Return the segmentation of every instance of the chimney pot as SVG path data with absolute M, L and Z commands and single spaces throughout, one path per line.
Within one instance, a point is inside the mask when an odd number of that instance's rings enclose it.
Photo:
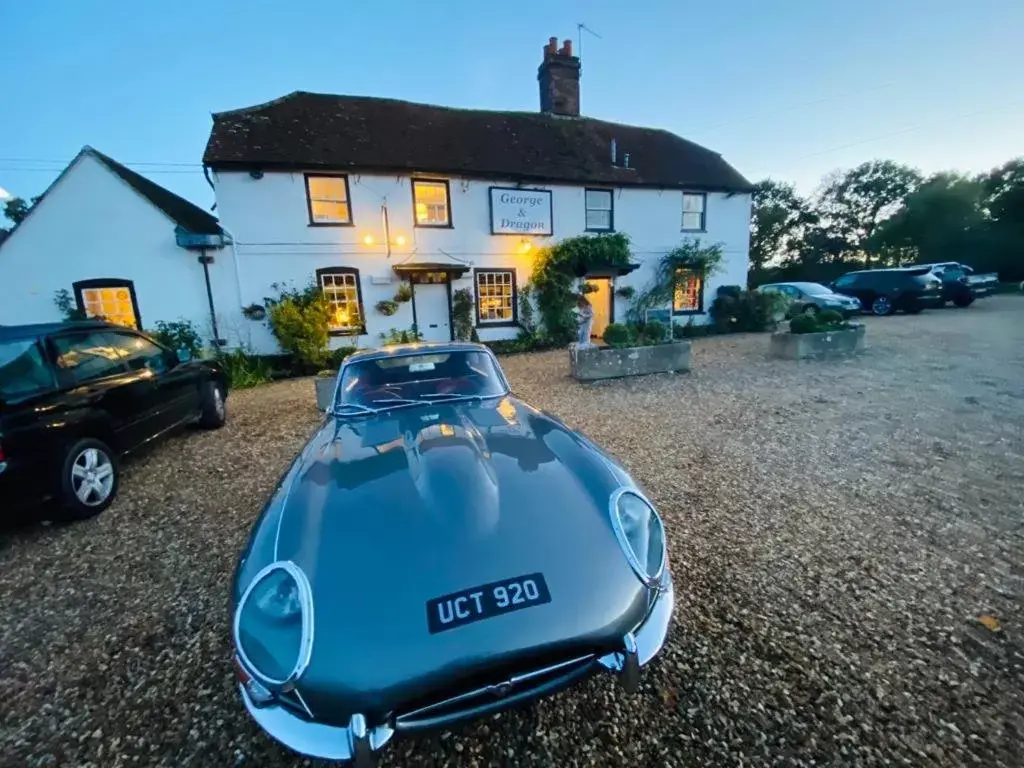
M 557 37 L 550 37 L 547 45 L 545 48 L 546 53 L 550 55 L 554 55 L 557 53 L 558 43 Z
M 571 39 L 567 39 L 563 41 L 563 47 L 561 51 L 562 55 L 572 57 L 572 43 Z

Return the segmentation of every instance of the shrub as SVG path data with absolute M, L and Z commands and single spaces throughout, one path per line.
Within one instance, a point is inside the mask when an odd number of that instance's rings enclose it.
M 721 295 L 715 298 L 709 312 L 717 332 L 725 333 L 734 332 L 758 332 L 766 330 L 774 324 L 775 300 L 771 295 L 742 289 L 737 295 Z
M 235 389 L 249 388 L 269 382 L 271 376 L 270 366 L 268 362 L 239 348 L 230 353 L 221 356 L 219 362 L 223 366 L 231 387 Z
M 724 285 L 719 287 L 716 292 L 716 296 L 724 296 L 736 298 L 745 290 L 740 285 Z
M 614 348 L 618 348 L 630 346 L 633 334 L 630 333 L 630 329 L 626 325 L 617 323 L 610 323 L 606 328 L 603 337 L 605 343 Z
M 381 300 L 376 303 L 375 307 L 382 315 L 391 316 L 397 313 L 398 309 L 398 302 L 391 300 Z
M 169 321 L 157 321 L 155 329 L 148 332 L 152 337 L 165 346 L 177 352 L 182 349 L 186 350 L 193 359 L 199 357 L 202 351 L 202 341 L 200 335 L 191 321 L 187 320 Z
M 790 329 L 791 333 L 798 334 L 815 333 L 819 331 L 817 320 L 813 315 L 806 315 L 802 314 L 793 318 L 790 322 Z
M 386 334 L 381 332 L 380 337 L 383 345 L 388 345 L 414 343 L 422 340 L 423 334 L 419 332 L 415 323 L 408 329 L 399 329 L 391 328 Z
M 523 330 L 531 334 L 536 333 L 537 327 L 533 302 L 534 289 L 532 285 L 528 284 L 519 289 L 518 302 L 518 320 L 519 324 Z
M 650 344 L 654 344 L 659 343 L 665 340 L 667 336 L 667 329 L 665 325 L 659 321 L 653 319 L 645 323 L 642 334 L 645 341 Z
M 268 299 L 268 324 L 281 349 L 293 356 L 300 373 L 312 373 L 323 368 L 329 359 L 328 343 L 329 339 L 329 326 L 332 316 L 332 310 L 318 286 L 312 285 L 301 291 L 283 290 L 279 299 Z
M 471 340 L 475 330 L 473 322 L 473 297 L 469 288 L 462 288 L 455 291 L 452 296 L 452 310 L 453 330 L 455 339 L 461 341 Z
M 341 365 L 346 358 L 357 350 L 357 348 L 353 346 L 345 346 L 330 351 L 331 366 L 335 372 L 341 367 Z
M 402 283 L 396 291 L 392 300 L 397 303 L 405 303 L 411 300 L 413 296 L 412 290 L 410 285 L 406 283 Z
M 628 301 L 633 299 L 636 294 L 636 289 L 632 286 L 621 286 L 615 290 L 615 295 L 620 298 Z
M 819 326 L 839 325 L 844 323 L 844 319 L 841 313 L 834 310 L 824 310 L 817 314 L 817 319 Z
M 691 319 L 685 324 L 672 324 L 672 338 L 675 340 L 679 340 L 687 338 L 689 329 L 694 327 Z

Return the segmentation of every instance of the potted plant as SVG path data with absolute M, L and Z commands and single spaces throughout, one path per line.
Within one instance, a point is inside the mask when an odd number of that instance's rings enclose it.
M 802 314 L 793 318 L 790 322 L 788 331 L 776 332 L 771 335 L 770 352 L 772 357 L 784 359 L 796 359 L 815 358 L 824 359 L 851 356 L 863 351 L 865 343 L 866 329 L 863 324 L 845 321 L 837 311 L 823 311 L 816 314 Z
M 377 302 L 375 306 L 378 312 L 386 316 L 393 316 L 398 310 L 399 304 L 393 300 L 382 300 Z
M 607 347 L 573 345 L 570 349 L 570 359 L 573 375 L 579 380 L 584 381 L 659 373 L 688 371 L 690 367 L 690 342 L 672 338 L 666 325 L 656 319 L 641 323 L 626 324 L 612 323 L 608 325 L 603 336 Z

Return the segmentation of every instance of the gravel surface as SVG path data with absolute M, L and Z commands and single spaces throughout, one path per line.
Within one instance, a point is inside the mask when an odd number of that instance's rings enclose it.
M 502 361 L 519 395 L 579 428 L 619 457 L 645 486 L 667 521 L 677 593 L 676 623 L 662 657 L 646 671 L 642 693 L 630 698 L 603 676 L 532 707 L 427 737 L 391 743 L 385 765 L 806 765 L 1021 766 L 1024 740 L 1024 644 L 1021 639 L 1024 580 L 1024 298 L 996 296 L 965 309 L 868 320 L 868 351 L 854 362 L 800 363 L 767 360 L 765 335 L 706 339 L 694 344 L 692 373 L 581 386 L 570 379 L 564 351 L 514 357 Z M 288 766 L 310 764 L 276 746 L 245 717 L 233 686 L 226 609 L 229 574 L 264 498 L 316 423 L 311 380 L 296 380 L 231 395 L 229 426 L 216 433 L 189 432 L 126 464 L 120 499 L 96 520 L 69 526 L 23 526 L 0 535 L 0 766 Z

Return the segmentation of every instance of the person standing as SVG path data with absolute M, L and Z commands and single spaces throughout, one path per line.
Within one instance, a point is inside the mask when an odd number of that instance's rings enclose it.
M 578 322 L 578 333 L 577 344 L 586 346 L 590 344 L 590 337 L 594 314 L 593 307 L 587 298 L 585 294 L 581 292 L 578 296 L 577 304 Z

